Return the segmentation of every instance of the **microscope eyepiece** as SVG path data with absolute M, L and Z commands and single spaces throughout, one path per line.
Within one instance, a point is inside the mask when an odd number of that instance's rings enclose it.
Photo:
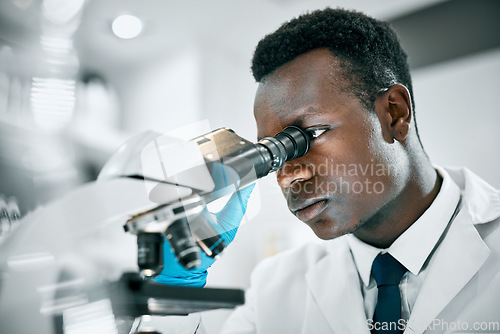
M 295 126 L 288 126 L 281 132 L 277 134 L 274 138 L 280 141 L 285 147 L 287 153 L 287 157 L 285 161 L 289 161 L 296 158 L 301 157 L 306 154 L 309 148 L 310 142 L 309 137 L 307 133 L 301 129 Z
M 273 137 L 266 137 L 260 140 L 258 143 L 266 148 L 271 155 L 271 169 L 269 172 L 275 171 L 281 168 L 285 162 L 297 158 L 304 156 L 308 152 L 310 145 L 310 136 L 305 131 L 298 127 L 294 126 L 289 126 Z

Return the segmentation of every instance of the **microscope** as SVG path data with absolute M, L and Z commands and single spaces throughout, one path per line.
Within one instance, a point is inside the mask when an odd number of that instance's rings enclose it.
M 138 266 L 143 277 L 153 277 L 161 272 L 163 265 L 161 257 L 163 245 L 163 235 L 165 235 L 179 262 L 187 269 L 193 269 L 201 264 L 199 248 L 209 257 L 217 257 L 225 247 L 224 242 L 207 220 L 203 212 L 207 205 L 218 198 L 240 189 L 282 167 L 285 162 L 302 156 L 308 151 L 311 139 L 308 133 L 295 126 L 289 126 L 275 136 L 264 138 L 257 143 L 249 142 L 230 129 L 222 128 L 193 139 L 195 152 L 199 150 L 201 164 L 191 166 L 177 173 L 173 180 L 163 168 L 155 169 L 161 173 L 148 172 L 153 168 L 143 168 L 141 176 L 130 171 L 126 174 L 117 176 L 136 178 L 159 184 L 174 184 L 181 188 L 180 179 L 189 179 L 200 173 L 207 172 L 213 184 L 208 187 L 190 187 L 191 195 L 166 203 L 162 203 L 148 211 L 139 213 L 130 218 L 124 226 L 125 231 L 137 235 L 138 253 Z M 155 159 L 146 159 L 152 164 L 152 160 L 164 167 L 169 163 L 163 159 L 161 139 L 156 138 L 142 150 L 143 160 L 149 151 Z M 109 167 L 105 166 L 102 173 L 102 178 L 109 178 L 112 173 L 108 172 Z M 167 146 L 163 152 L 169 151 Z
M 134 137 L 117 151 L 104 166 L 97 181 L 83 186 L 64 197 L 36 210 L 21 221 L 19 228 L 0 245 L 0 322 L 6 331 L 19 332 L 58 333 L 74 327 L 96 326 L 96 320 L 90 321 L 89 313 L 106 314 L 114 320 L 114 332 L 134 333 L 130 321 L 145 315 L 181 315 L 217 308 L 231 308 L 244 303 L 244 291 L 237 289 L 170 287 L 150 280 L 163 270 L 163 247 L 171 247 L 179 263 L 187 269 L 193 269 L 200 265 L 200 249 L 208 256 L 216 258 L 226 246 L 207 218 L 207 205 L 250 184 L 282 167 L 285 162 L 301 157 L 307 153 L 315 133 L 290 125 L 273 137 L 266 137 L 253 144 L 227 128 L 218 129 L 188 141 L 182 141 L 150 132 Z M 31 322 L 13 321 L 18 314 L 30 318 Z

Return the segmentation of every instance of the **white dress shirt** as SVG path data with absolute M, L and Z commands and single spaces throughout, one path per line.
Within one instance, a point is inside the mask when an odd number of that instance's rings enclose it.
M 360 279 L 364 301 L 364 307 L 367 319 L 372 319 L 376 304 L 378 291 L 376 283 L 371 273 L 372 262 L 378 254 L 388 252 L 408 269 L 399 285 L 402 301 L 402 318 L 408 321 L 426 274 L 426 264 L 431 256 L 448 224 L 452 219 L 460 199 L 460 189 L 443 168 L 435 167 L 443 179 L 439 193 L 431 205 L 404 233 L 399 236 L 389 248 L 385 249 L 376 248 L 363 242 L 352 234 L 347 236 L 349 244 Z

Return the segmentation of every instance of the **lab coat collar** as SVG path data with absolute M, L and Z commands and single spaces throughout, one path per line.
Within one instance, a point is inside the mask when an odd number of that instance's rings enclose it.
M 307 283 L 315 301 L 321 310 L 328 323 L 335 333 L 350 333 L 369 334 L 367 323 L 364 310 L 359 277 L 353 259 L 344 236 L 331 241 L 328 254 L 318 262 L 307 272 L 306 277 Z M 325 289 L 330 290 L 325 293 Z
M 463 195 L 462 199 L 464 204 L 464 208 L 468 211 L 474 224 L 480 224 L 492 221 L 500 217 L 500 191 L 494 188 L 478 176 L 466 168 L 446 168 L 446 170 L 458 186 L 461 188 Z
M 416 301 L 405 332 L 418 334 L 423 333 L 432 322 L 462 289 L 485 263 L 491 251 L 485 243 L 474 226 L 474 224 L 483 224 L 498 218 L 500 214 L 500 196 L 498 191 L 467 169 L 447 169 L 448 173 L 462 190 L 462 207 L 456 218 L 449 225 L 443 235 L 443 239 L 433 255 L 429 260 L 428 271 Z
M 443 236 L 444 238 L 429 261 L 427 274 L 424 280 L 407 325 L 407 333 L 423 333 L 426 329 L 438 316 L 451 301 L 463 288 L 484 264 L 490 253 L 489 249 L 471 222 L 471 216 L 467 210 L 461 210 L 455 219 L 449 225 Z

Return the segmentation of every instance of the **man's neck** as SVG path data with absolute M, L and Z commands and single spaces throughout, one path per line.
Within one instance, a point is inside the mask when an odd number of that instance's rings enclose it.
M 413 173 L 410 181 L 399 195 L 392 201 L 386 205 L 367 221 L 362 224 L 353 234 L 358 238 L 366 243 L 378 248 L 387 248 L 405 231 L 428 209 L 438 194 L 442 183 L 442 178 L 432 166 L 430 163 L 425 164 L 425 168 L 419 168 Z

